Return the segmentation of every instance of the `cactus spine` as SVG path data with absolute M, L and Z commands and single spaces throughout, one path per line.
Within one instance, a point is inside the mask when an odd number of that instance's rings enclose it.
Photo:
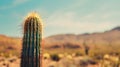
M 26 19 L 25 18 L 24 27 L 24 33 L 22 45 L 21 61 L 21 67 L 41 67 L 42 61 L 40 56 L 41 54 L 41 47 L 42 33 L 42 22 L 39 16 L 35 13 L 30 13 Z

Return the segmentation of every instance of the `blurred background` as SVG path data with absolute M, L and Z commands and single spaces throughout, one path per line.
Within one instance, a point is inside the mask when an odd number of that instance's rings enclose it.
M 43 36 L 43 43 L 44 47 L 43 54 L 43 67 L 120 67 L 120 19 L 119 21 L 120 13 L 120 0 L 63 0 L 33 0 L 8 0 L 10 1 L 5 0 L 1 0 L 0 3 L 0 55 L 0 67 L 20 67 L 20 56 L 22 44 L 23 30 L 23 25 L 25 18 L 29 12 L 36 12 L 41 15 L 39 16 L 42 18 L 44 27 Z

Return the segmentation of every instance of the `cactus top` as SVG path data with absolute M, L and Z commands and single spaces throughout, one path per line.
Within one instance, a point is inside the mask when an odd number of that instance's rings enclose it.
M 33 12 L 29 14 L 28 15 L 25 20 L 24 27 L 24 33 L 29 31 L 30 30 L 33 31 L 34 29 L 34 31 L 38 28 L 39 28 L 39 32 L 42 32 L 42 21 L 40 17 L 37 13 Z M 33 29 L 30 27 L 33 26 Z M 32 30 L 31 30 L 31 29 L 32 29 Z
M 27 18 L 30 17 L 36 17 L 40 19 L 40 16 L 35 12 L 31 12 L 33 13 L 29 13 L 27 17 Z

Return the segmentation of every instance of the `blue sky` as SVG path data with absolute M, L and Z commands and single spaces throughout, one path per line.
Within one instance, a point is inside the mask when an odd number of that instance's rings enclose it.
M 98 32 L 102 32 L 110 29 L 120 25 L 120 0 L 1 0 L 0 3 L 0 34 L 5 34 L 3 35 L 18 37 L 22 37 L 23 30 L 22 27 L 23 27 L 22 25 L 24 21 L 25 16 L 29 13 L 33 11 L 35 11 L 39 13 L 43 20 L 44 26 L 44 37 L 56 34 L 60 34 L 69 33 L 79 34 L 89 32 L 87 33 Z

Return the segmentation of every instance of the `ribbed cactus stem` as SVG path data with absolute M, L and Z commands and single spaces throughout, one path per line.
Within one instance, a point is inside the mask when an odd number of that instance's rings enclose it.
M 24 33 L 22 46 L 21 61 L 21 67 L 41 67 L 42 61 L 41 59 L 43 59 L 39 56 L 41 56 L 41 51 L 42 53 L 41 49 L 41 45 L 42 35 L 42 22 L 39 16 L 35 13 L 30 13 L 25 20 L 24 25 Z

